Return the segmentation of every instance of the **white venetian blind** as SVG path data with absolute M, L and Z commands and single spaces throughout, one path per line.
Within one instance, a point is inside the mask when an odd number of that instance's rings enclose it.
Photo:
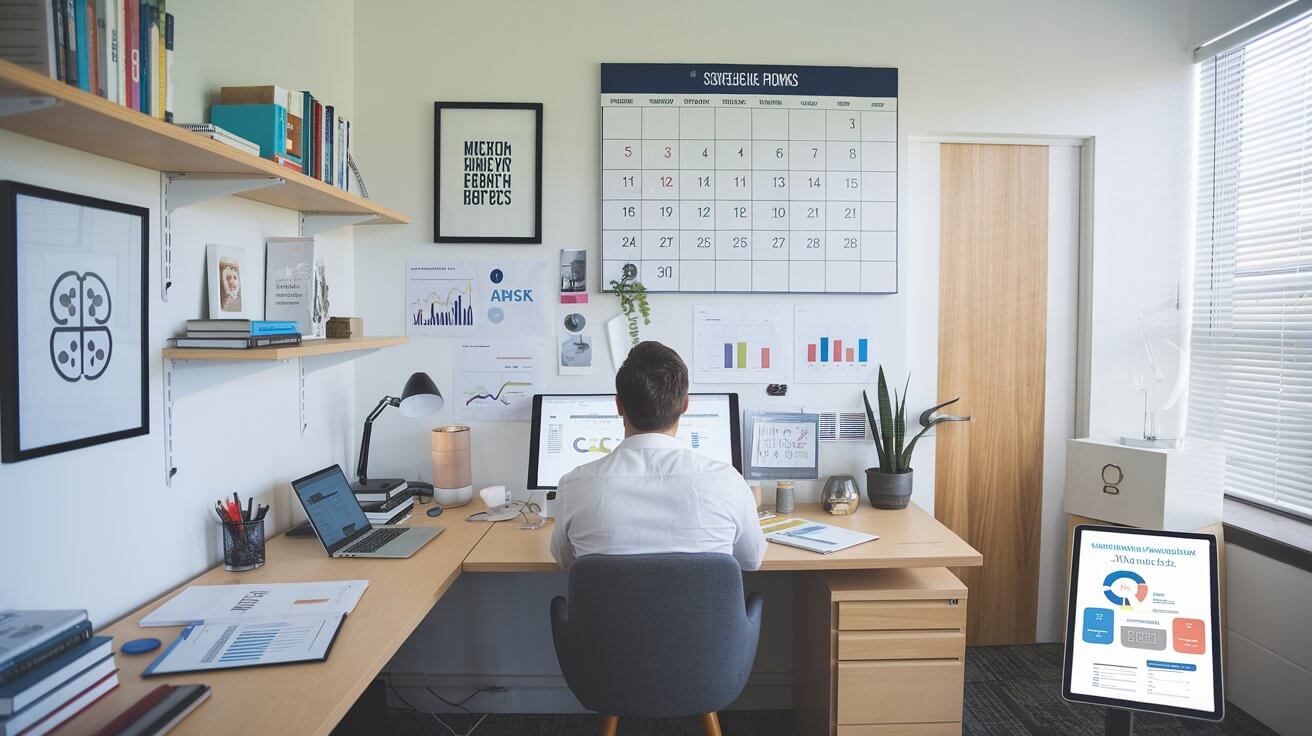
M 1227 447 L 1227 493 L 1312 519 L 1312 15 L 1307 15 L 1201 63 L 1198 208 L 1191 358 L 1189 432 L 1192 437 L 1217 440 Z

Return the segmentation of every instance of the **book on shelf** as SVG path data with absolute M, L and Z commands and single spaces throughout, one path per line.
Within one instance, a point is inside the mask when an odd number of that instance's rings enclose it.
M 56 56 L 61 45 L 56 33 L 62 34 L 55 19 L 59 0 L 13 0 L 0 4 L 0 57 L 41 74 L 62 80 L 62 71 Z
M 265 315 L 267 319 L 294 322 L 305 339 L 318 339 L 326 336 L 326 268 L 323 258 L 314 237 L 273 237 L 266 240 L 266 281 Z
M 274 163 L 294 171 L 298 173 L 302 173 L 302 165 L 300 162 L 283 155 L 276 154 L 269 157 Z
M 23 674 L 12 682 L 0 686 L 0 717 L 7 717 L 25 709 L 80 673 L 105 660 L 114 657 L 111 637 L 94 636 Z
M 255 143 L 260 147 L 260 157 L 271 158 L 276 155 L 285 155 L 287 114 L 285 106 L 271 103 L 267 104 L 216 105 L 212 106 L 210 116 L 211 122 Z
M 369 503 L 377 503 L 384 502 L 405 492 L 408 490 L 408 484 L 403 480 L 397 480 L 397 482 L 384 491 L 373 491 L 369 492 L 353 491 L 358 502 L 362 504 Z M 372 482 L 378 482 L 375 478 Z
M 260 149 L 258 145 L 219 126 L 211 124 L 180 123 L 180 127 L 255 156 L 260 156 Z
M 297 325 L 295 321 L 281 320 L 217 319 L 188 319 L 186 325 L 189 337 L 196 331 L 222 332 L 227 334 L 219 336 L 247 335 L 252 336 L 297 333 Z
M 86 641 L 91 635 L 91 625 L 84 610 L 11 610 L 0 611 L 0 685 L 11 683 L 27 672 Z
M 164 64 L 163 68 L 165 73 L 164 90 L 165 99 L 164 112 L 164 120 L 172 122 L 174 116 L 175 98 L 174 79 L 174 27 L 175 23 L 173 13 L 167 13 L 165 19 L 164 42 L 165 40 Z
M 48 713 L 35 720 L 26 717 L 21 713 L 7 719 L 0 720 L 0 736 L 41 736 L 52 731 L 90 706 L 118 686 L 117 670 L 115 670 L 76 693 Z M 39 704 L 31 707 L 36 708 Z
M 140 111 L 140 74 L 141 70 L 140 49 L 140 4 L 134 0 L 124 0 L 123 38 L 124 84 L 121 103 L 131 109 Z
M 260 336 L 211 337 L 193 337 L 187 336 L 173 338 L 174 346 L 180 348 L 231 349 L 246 349 L 268 347 L 287 347 L 301 344 L 302 340 L 300 333 Z

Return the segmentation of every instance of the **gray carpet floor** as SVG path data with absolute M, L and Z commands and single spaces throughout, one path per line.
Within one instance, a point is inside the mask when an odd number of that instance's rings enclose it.
M 1102 709 L 1067 703 L 1061 697 L 1062 646 L 1056 644 L 1028 646 L 969 648 L 967 656 L 963 731 L 966 736 L 1100 736 L 1103 732 Z M 1136 734 L 1143 736 L 1277 736 L 1273 731 L 1232 705 L 1228 705 L 1226 721 L 1218 724 L 1179 718 L 1141 714 L 1136 719 Z M 487 717 L 471 736 L 589 736 L 597 732 L 597 717 L 588 715 L 495 715 Z M 724 736 L 795 736 L 791 711 L 728 711 L 720 714 Z M 463 736 L 473 721 L 462 715 L 441 716 L 452 730 L 436 722 L 431 715 L 396 710 L 391 713 L 388 732 L 404 736 Z M 701 736 L 695 719 L 647 721 L 620 721 L 619 736 Z

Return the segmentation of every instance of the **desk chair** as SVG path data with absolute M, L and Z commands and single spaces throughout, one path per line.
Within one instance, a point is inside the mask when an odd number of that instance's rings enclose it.
M 752 669 L 759 637 L 763 598 L 755 592 L 745 599 L 740 565 L 729 555 L 672 553 L 622 556 L 591 555 L 578 558 L 569 569 L 568 598 L 556 597 L 551 602 L 552 627 L 557 656 L 568 686 L 585 707 L 603 715 L 602 736 L 615 736 L 619 717 L 654 718 L 699 715 L 705 736 L 721 736 L 717 714 L 740 694 Z

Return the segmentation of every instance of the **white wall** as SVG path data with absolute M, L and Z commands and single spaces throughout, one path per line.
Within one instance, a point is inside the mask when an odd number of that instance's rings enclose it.
M 640 2 L 460 3 L 379 0 L 356 5 L 358 159 L 376 197 L 416 218 L 410 228 L 358 229 L 356 258 L 360 311 L 370 325 L 383 331 L 401 330 L 403 267 L 407 258 L 469 258 L 491 253 L 500 258 L 556 260 L 559 248 L 588 248 L 594 301 L 582 310 L 595 326 L 617 312 L 613 298 L 598 294 L 598 64 L 603 61 L 699 61 L 899 67 L 900 136 L 905 137 L 960 132 L 1093 137 L 1096 141 L 1091 432 L 1106 435 L 1140 427 L 1139 400 L 1128 384 L 1135 315 L 1173 298 L 1188 262 L 1194 93 L 1191 48 L 1198 40 L 1234 26 L 1274 2 L 1198 2 L 924 3 L 769 0 L 750 3 Z M 543 246 L 480 246 L 432 245 L 432 103 L 437 100 L 543 101 L 544 106 Z M 546 637 L 547 583 L 514 586 L 511 581 L 464 586 L 444 600 L 415 638 L 439 638 L 441 629 L 473 632 L 456 646 L 406 649 L 394 664 L 394 672 L 426 673 L 445 684 L 484 684 L 494 679 L 460 652 L 493 650 L 491 636 L 474 618 L 475 603 L 500 602 L 520 636 Z M 926 246 L 905 230 L 900 236 L 903 294 L 870 298 L 880 307 L 878 354 L 892 375 L 905 375 L 909 345 L 934 323 L 908 306 L 910 284 L 936 289 L 909 272 Z M 397 391 L 410 370 L 427 369 L 445 390 L 451 386 L 451 344 L 445 340 L 418 340 L 390 353 L 386 367 L 359 370 L 357 409 L 365 412 L 382 394 Z M 475 482 L 524 487 L 528 427 L 524 424 L 476 424 L 474 428 Z M 375 469 L 429 477 L 426 428 L 453 419 L 450 409 L 435 419 L 420 421 L 390 416 L 376 428 Z M 688 354 L 694 303 L 768 304 L 781 296 L 653 296 L 656 323 L 650 334 Z M 766 399 L 760 386 L 697 386 L 738 390 L 746 408 L 857 408 L 859 386 L 792 386 L 786 399 Z M 868 458 L 867 447 L 825 445 L 822 473 L 860 473 Z M 610 390 L 613 377 L 604 369 L 589 377 L 548 377 L 547 391 Z M 753 682 L 791 671 L 788 641 L 773 640 Z M 555 660 L 539 646 L 516 659 L 516 674 L 554 676 Z M 913 378 L 913 410 L 932 404 L 934 376 Z M 787 585 L 773 591 L 766 615 L 781 615 L 792 606 Z M 798 296 L 785 301 L 838 306 L 854 298 Z M 801 497 L 814 497 L 818 484 L 798 484 Z M 919 451 L 916 464 L 932 463 L 932 454 Z
M 165 487 L 160 347 L 191 318 L 204 316 L 204 248 L 209 241 L 244 247 L 256 273 L 246 288 L 258 311 L 263 301 L 263 243 L 266 236 L 296 235 L 296 213 L 236 198 L 227 198 L 179 210 L 173 216 L 176 283 L 167 304 L 158 299 L 160 177 L 157 173 L 0 131 L 0 177 L 150 208 L 150 435 L 0 467 L 0 516 L 8 520 L 0 542 L 0 608 L 87 608 L 97 626 L 108 622 L 220 561 L 212 501 L 234 491 L 273 502 L 272 529 L 285 527 L 294 504 L 286 480 L 351 455 L 355 434 L 353 369 L 350 364 L 314 373 L 308 379 L 308 410 L 312 423 L 304 439 L 297 434 L 296 365 L 273 365 L 252 373 L 228 367 L 192 366 L 177 376 L 187 393 L 177 404 L 175 442 L 179 472 L 172 487 Z M 277 83 L 295 89 L 307 88 L 350 109 L 354 100 L 351 0 L 282 2 L 175 0 L 168 5 L 176 20 L 178 120 L 204 120 L 206 93 L 224 84 Z M 323 236 L 335 315 L 354 310 L 353 247 L 350 229 Z M 337 48 L 306 44 L 298 52 L 288 29 L 309 31 L 315 39 L 337 39 Z

